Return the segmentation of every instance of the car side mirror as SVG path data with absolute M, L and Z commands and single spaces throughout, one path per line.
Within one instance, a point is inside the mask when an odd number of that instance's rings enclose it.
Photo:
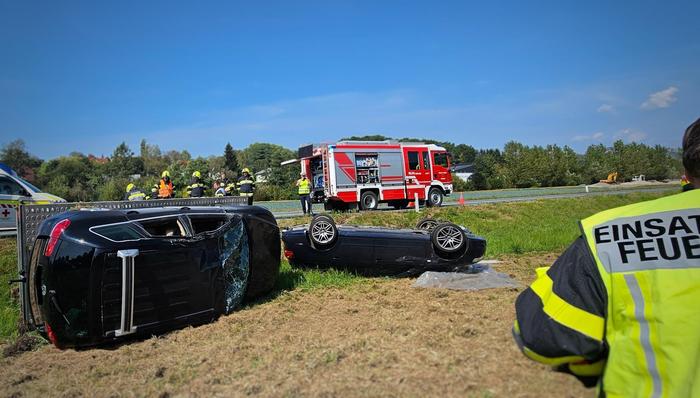
M 26 189 L 22 189 L 20 192 L 20 196 L 30 197 L 31 195 Z

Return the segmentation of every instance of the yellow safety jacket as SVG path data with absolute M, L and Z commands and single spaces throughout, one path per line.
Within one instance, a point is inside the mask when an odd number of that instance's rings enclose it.
M 310 193 L 311 191 L 310 185 L 310 181 L 307 179 L 302 179 L 298 180 L 298 194 L 301 195 L 306 195 Z
M 608 397 L 653 396 L 700 397 L 700 354 L 700 225 L 700 190 L 692 190 L 685 193 L 602 212 L 581 222 L 582 229 L 592 253 L 609 297 L 605 336 L 610 352 L 604 374 L 603 387 Z
M 573 244 L 551 268 L 538 270 L 538 278 L 516 301 L 517 319 L 513 334 L 525 355 L 539 362 L 562 367 L 582 379 L 592 377 L 597 380 L 600 394 L 609 397 L 700 397 L 700 344 L 700 190 L 692 190 L 684 193 L 604 211 L 582 221 L 582 245 Z

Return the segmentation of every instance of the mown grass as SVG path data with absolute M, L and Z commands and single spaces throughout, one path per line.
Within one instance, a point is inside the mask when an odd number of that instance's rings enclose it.
M 497 257 L 501 255 L 561 251 L 579 235 L 578 220 L 606 209 L 663 196 L 669 193 L 633 193 L 633 194 L 545 200 L 526 202 L 432 209 L 424 210 L 420 213 L 410 212 L 382 212 L 340 213 L 332 215 L 337 223 L 408 228 L 412 227 L 422 218 L 431 217 L 453 222 L 468 227 L 488 241 L 487 257 Z M 362 282 L 365 278 L 347 272 L 332 270 L 327 271 L 294 269 L 287 262 L 283 261 L 275 289 L 266 299 L 272 299 L 285 291 L 298 290 L 309 290 L 332 287 L 345 287 Z M 17 337 L 17 321 L 19 317 L 18 302 L 7 282 L 16 276 L 16 248 L 14 239 L 0 239 L 0 341 Z M 309 218 L 279 220 L 281 227 L 307 223 Z
M 519 254 L 533 252 L 549 252 L 562 250 L 580 234 L 578 221 L 600 211 L 628 204 L 662 197 L 670 193 L 630 193 L 632 194 L 541 200 L 526 202 L 488 204 L 473 206 L 425 209 L 419 213 L 413 212 L 382 212 L 338 213 L 332 215 L 337 223 L 394 227 L 401 228 L 412 228 L 422 218 L 429 217 L 452 222 L 468 227 L 476 234 L 485 237 L 488 242 L 487 257 L 494 257 L 505 254 Z M 280 221 L 280 225 L 287 226 L 308 222 L 308 218 L 295 218 Z

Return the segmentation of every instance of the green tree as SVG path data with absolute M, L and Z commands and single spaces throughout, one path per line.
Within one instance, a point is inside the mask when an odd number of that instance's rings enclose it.
M 224 150 L 225 166 L 226 169 L 235 174 L 239 172 L 239 166 L 236 153 L 230 143 L 227 143 Z
M 96 187 L 95 183 L 101 179 L 95 177 L 93 166 L 87 157 L 79 153 L 72 153 L 68 156 L 60 157 L 43 163 L 39 169 L 38 174 L 39 180 L 47 191 L 71 201 L 91 201 L 96 199 Z
M 31 154 L 26 150 L 24 141 L 22 139 L 18 139 L 5 144 L 0 151 L 0 162 L 4 163 L 16 171 L 20 175 L 30 180 L 34 180 L 34 170 L 40 166 L 42 162 L 39 158 Z
M 150 175 L 155 176 L 159 176 L 162 171 L 167 168 L 166 160 L 163 158 L 159 147 L 154 144 L 148 144 L 146 140 L 142 139 L 140 146 L 140 157 L 143 164 L 143 175 L 146 176 Z
M 115 177 L 120 177 L 124 178 L 136 174 L 141 174 L 143 171 L 143 161 L 140 157 L 135 157 L 133 152 L 124 141 L 115 148 L 115 149 L 110 159 L 109 168 L 110 176 Z

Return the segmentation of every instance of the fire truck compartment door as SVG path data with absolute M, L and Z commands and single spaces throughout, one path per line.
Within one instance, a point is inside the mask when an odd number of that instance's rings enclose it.
M 334 155 L 335 159 L 335 165 L 336 187 L 339 189 L 351 187 L 355 187 L 357 179 L 356 175 L 355 158 L 355 154 L 352 152 L 340 152 L 336 151 Z

